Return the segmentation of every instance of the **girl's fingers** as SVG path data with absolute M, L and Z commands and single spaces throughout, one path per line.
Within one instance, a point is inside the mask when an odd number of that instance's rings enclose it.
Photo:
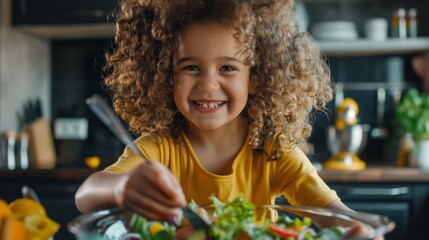
M 176 193 L 177 201 L 179 201 L 182 205 L 182 207 L 185 207 L 187 203 L 186 199 L 181 186 L 178 181 L 176 177 L 172 174 L 169 175 L 171 179 L 170 179 L 174 185 L 174 190 L 175 188 L 178 193 L 177 195 Z
M 131 209 L 139 213 L 144 213 L 146 216 L 149 212 L 152 218 L 160 219 L 161 218 L 165 219 L 167 217 L 174 216 L 180 213 L 180 208 L 175 207 L 168 204 L 164 204 L 155 197 L 152 196 L 155 195 L 160 194 L 155 191 L 151 191 L 149 190 L 147 195 L 143 195 L 136 191 L 129 191 L 127 196 L 128 202 L 127 200 L 125 208 Z
M 114 190 L 116 200 L 119 206 L 124 207 L 141 215 L 153 219 L 165 219 L 169 217 L 176 216 L 186 204 L 183 192 L 176 178 L 166 167 L 159 163 L 155 162 L 151 162 L 142 164 L 127 174 L 119 181 Z
M 355 223 L 349 230 L 347 234 L 347 237 L 358 238 L 365 238 L 371 235 L 373 231 L 373 228 L 370 226 L 366 224 L 360 223 Z
M 127 206 L 127 210 L 128 209 L 146 218 L 153 220 L 164 220 L 168 219 L 168 215 L 161 214 L 157 212 L 154 212 L 153 209 L 149 208 L 142 207 L 142 205 L 140 204 L 131 203 Z
M 161 199 L 157 199 L 163 201 L 167 200 L 168 201 L 163 203 L 183 207 L 186 203 L 182 189 L 175 176 L 164 166 L 158 163 L 151 163 L 150 168 L 154 171 L 149 171 L 145 176 L 146 179 L 153 184 L 154 187 L 164 195 Z
M 137 196 L 133 196 L 134 199 L 140 198 L 149 199 L 158 204 L 163 206 L 167 208 L 174 208 L 181 207 L 181 206 L 174 202 L 169 198 L 165 196 L 164 192 L 160 192 L 159 188 L 155 185 L 147 184 L 145 188 L 137 186 L 136 185 L 135 192 Z M 145 202 L 143 203 L 147 204 L 149 203 Z

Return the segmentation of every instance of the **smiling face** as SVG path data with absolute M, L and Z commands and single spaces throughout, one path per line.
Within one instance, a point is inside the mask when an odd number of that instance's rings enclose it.
M 239 54 L 241 50 L 237 44 L 232 34 L 234 33 L 232 29 L 211 21 L 205 21 L 188 25 L 179 33 L 178 45 L 174 55 L 174 64 L 175 68 L 174 77 L 174 98 L 176 106 L 189 123 L 191 128 L 194 127 L 204 130 L 215 130 L 227 125 L 236 120 L 244 108 L 247 102 L 250 86 L 249 87 L 250 67 L 244 64 L 242 58 Z

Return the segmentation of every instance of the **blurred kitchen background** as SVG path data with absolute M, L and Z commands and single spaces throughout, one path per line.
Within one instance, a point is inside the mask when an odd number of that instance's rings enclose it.
M 107 98 L 110 96 L 102 88 L 102 69 L 104 65 L 104 54 L 112 43 L 114 28 L 114 13 L 117 1 L 113 0 L 70 1 L 28 0 L 11 1 L 2 0 L 1 10 L 0 67 L 1 80 L 0 91 L 0 131 L 19 131 L 26 105 L 33 100 L 39 99 L 43 116 L 51 120 L 53 131 L 57 158 L 56 167 L 69 167 L 84 166 L 84 158 L 88 156 L 99 156 L 104 166 L 113 162 L 122 151 L 123 146 L 95 116 L 84 103 L 85 98 L 98 92 Z M 297 11 L 302 29 L 308 31 L 317 39 L 331 69 L 333 82 L 340 83 L 342 93 L 337 96 L 354 98 L 360 106 L 359 123 L 386 129 L 391 134 L 375 138 L 369 137 L 365 149 L 361 154 L 369 163 L 394 165 L 396 160 L 395 152 L 390 148 L 397 145 L 395 118 L 395 104 L 403 90 L 411 85 L 420 89 L 424 87 L 422 76 L 417 75 L 412 67 L 412 61 L 416 55 L 424 55 L 429 49 L 429 15 L 425 13 L 425 9 L 429 9 L 428 1 L 378 0 L 298 0 Z M 336 100 L 331 103 L 329 112 L 317 114 L 313 136 L 310 140 L 314 145 L 314 152 L 311 156 L 314 161 L 322 162 L 329 158 L 330 153 L 326 145 L 326 126 L 334 122 Z M 404 20 L 414 8 L 416 15 L 416 34 L 401 38 L 395 30 L 394 16 L 401 8 L 404 12 Z M 365 23 L 382 18 L 386 27 L 374 28 L 372 31 L 378 34 L 373 41 L 365 30 Z M 383 118 L 377 121 L 377 93 L 378 89 L 383 89 L 385 93 Z
M 64 222 L 79 214 L 73 205 L 73 195 L 77 187 L 99 162 L 98 169 L 113 163 L 122 152 L 124 146 L 98 119 L 85 104 L 85 98 L 97 93 L 109 100 L 109 94 L 104 91 L 102 83 L 102 69 L 104 65 L 104 54 L 112 43 L 114 31 L 114 12 L 117 6 L 117 0 L 1 0 L 0 35 L 0 132 L 16 132 L 17 137 L 23 126 L 32 123 L 39 118 L 47 119 L 52 133 L 45 141 L 53 140 L 53 147 L 48 149 L 54 156 L 47 168 L 41 171 L 31 170 L 39 168 L 31 165 L 28 170 L 19 170 L 19 163 L 13 177 L 6 166 L 0 176 L 7 184 L 0 186 L 0 193 L 11 193 L 0 198 L 12 199 L 20 196 L 16 189 L 28 181 L 24 179 L 31 177 L 42 180 L 34 188 L 46 196 L 45 202 L 50 209 L 67 207 L 71 209 Z M 342 98 L 354 98 L 359 106 L 358 122 L 372 127 L 386 130 L 388 134 L 375 136 L 369 133 L 365 147 L 359 155 L 368 165 L 377 167 L 376 176 L 384 176 L 383 171 L 394 171 L 397 166 L 397 152 L 399 144 L 399 135 L 395 115 L 396 106 L 403 90 L 413 86 L 421 91 L 429 91 L 429 13 L 429 0 L 298 0 L 296 10 L 302 30 L 310 32 L 318 43 L 330 66 L 333 81 L 338 84 L 336 98 L 329 106 L 329 112 L 316 114 L 314 121 L 314 132 L 310 140 L 315 149 L 309 156 L 315 164 L 325 162 L 331 155 L 327 147 L 326 128 L 334 123 L 335 108 Z M 349 202 L 358 209 L 386 214 L 400 223 L 388 239 L 403 239 L 411 233 L 410 226 L 418 224 L 418 213 L 428 213 L 426 202 L 429 195 L 429 176 L 412 173 L 417 179 L 402 182 L 397 179 L 350 180 L 349 175 L 339 176 L 351 181 L 334 180 L 335 172 L 321 175 L 340 191 L 354 187 L 367 189 L 381 187 L 380 192 L 391 189 L 403 189 L 397 194 L 358 196 L 350 195 Z M 70 238 L 63 224 L 59 239 Z M 377 106 L 383 106 L 382 118 L 377 120 Z M 53 195 L 66 190 L 62 198 Z M 84 160 L 97 159 L 92 165 Z M 424 75 L 415 70 L 423 68 Z M 403 27 L 401 17 L 405 22 L 405 30 Z M 56 217 L 64 219 L 64 215 Z

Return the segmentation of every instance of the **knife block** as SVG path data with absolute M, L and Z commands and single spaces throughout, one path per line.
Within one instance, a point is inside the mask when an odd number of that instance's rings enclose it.
M 49 119 L 43 118 L 39 118 L 24 128 L 30 138 L 29 143 L 29 158 L 32 166 L 36 168 L 43 169 L 50 169 L 55 168 L 56 164 L 56 154 L 55 147 L 53 139 L 52 128 Z

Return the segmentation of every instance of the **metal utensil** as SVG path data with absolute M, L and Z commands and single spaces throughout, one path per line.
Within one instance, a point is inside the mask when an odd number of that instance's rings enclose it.
M 36 193 L 33 189 L 27 186 L 23 186 L 21 190 L 22 192 L 22 194 L 24 198 L 28 198 L 33 200 L 39 203 L 41 203 L 40 199 Z
M 187 217 L 191 225 L 196 229 L 202 229 L 206 230 L 210 227 L 210 223 L 209 223 L 191 208 L 188 206 L 186 206 L 183 210 L 183 214 Z
M 86 99 L 86 103 L 90 108 L 110 130 L 126 145 L 135 153 L 141 157 L 145 160 L 150 163 L 150 162 L 141 152 L 135 144 L 132 138 L 122 123 L 120 122 L 111 109 L 102 98 L 101 96 L 96 94 Z M 183 209 L 183 214 L 189 219 L 191 224 L 195 227 L 206 229 L 209 227 L 209 223 L 188 206 Z M 174 224 L 178 224 L 177 219 L 170 219 Z
M 388 131 L 383 125 L 385 109 L 386 93 L 384 88 L 379 88 L 377 91 L 377 109 L 376 122 L 375 126 L 371 131 L 371 137 L 375 139 L 384 139 L 388 137 Z
M 140 151 L 133 141 L 132 137 L 130 135 L 124 126 L 115 115 L 112 110 L 107 104 L 103 98 L 99 95 L 96 94 L 86 99 L 86 103 L 90 108 L 107 127 L 127 146 L 135 153 L 144 159 L 144 160 L 149 161 Z

